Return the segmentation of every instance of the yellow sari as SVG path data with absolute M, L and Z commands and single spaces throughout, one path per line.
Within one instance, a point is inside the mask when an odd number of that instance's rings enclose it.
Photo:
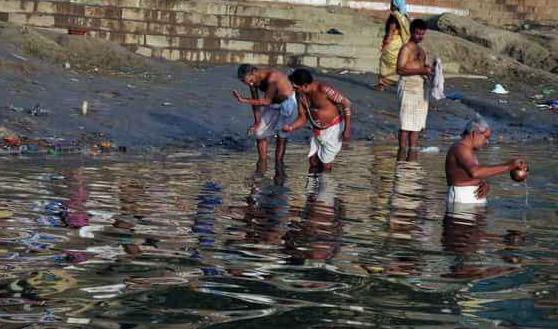
M 397 83 L 399 78 L 396 68 L 397 64 L 398 55 L 401 48 L 410 38 L 410 21 L 408 17 L 397 11 L 392 11 L 391 15 L 397 20 L 399 27 L 393 35 L 389 43 L 383 48 L 380 60 L 380 66 L 379 83 L 385 85 L 393 85 Z

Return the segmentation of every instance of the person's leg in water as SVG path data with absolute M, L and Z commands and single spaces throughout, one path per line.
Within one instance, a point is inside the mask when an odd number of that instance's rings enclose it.
M 418 142 L 419 136 L 419 132 L 415 131 L 411 131 L 410 133 L 409 131 L 409 145 L 410 149 L 417 149 L 419 146 Z
M 408 149 L 399 147 L 397 154 L 397 161 L 406 161 L 407 155 L 407 150 Z
M 277 137 L 276 142 L 275 156 L 275 160 L 276 164 L 281 163 L 283 163 L 284 159 L 285 151 L 286 153 L 287 138 Z
M 267 161 L 268 143 L 267 138 L 262 138 L 257 140 L 258 160 L 257 165 L 257 172 L 260 173 L 264 173 L 267 169 Z
M 282 162 L 277 162 L 275 163 L 275 167 L 274 184 L 279 186 L 283 186 L 286 178 L 285 167 L 284 163 L 281 161 Z
M 308 172 L 312 174 L 319 173 L 321 173 L 323 169 L 322 167 L 322 163 L 321 162 L 316 154 L 315 154 L 310 157 L 309 158 L 309 170 Z
M 409 142 L 409 132 L 404 130 L 400 130 L 399 133 L 399 149 L 407 149 Z
M 416 162 L 418 159 L 418 149 L 416 148 L 411 148 L 413 147 L 409 148 L 406 161 L 411 162 Z

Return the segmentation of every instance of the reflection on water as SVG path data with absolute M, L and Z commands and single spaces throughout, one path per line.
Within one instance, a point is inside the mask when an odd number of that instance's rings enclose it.
M 254 171 L 254 154 L 224 154 L 208 155 L 176 153 L 164 156 L 93 159 L 46 159 L 3 158 L 0 197 L 0 326 L 19 328 L 33 323 L 53 327 L 143 328 L 157 326 L 234 328 L 238 327 L 269 328 L 440 327 L 480 328 L 505 327 L 558 327 L 558 156 L 546 146 L 529 150 L 531 173 L 528 188 L 503 177 L 494 179 L 488 207 L 446 209 L 444 202 L 446 189 L 443 171 L 443 154 L 415 154 L 399 161 L 395 149 L 354 144 L 339 157 L 333 173 L 320 176 L 307 176 L 304 148 L 292 145 L 286 164 L 262 174 Z M 484 153 L 485 161 L 496 162 L 518 152 L 514 149 L 494 147 Z

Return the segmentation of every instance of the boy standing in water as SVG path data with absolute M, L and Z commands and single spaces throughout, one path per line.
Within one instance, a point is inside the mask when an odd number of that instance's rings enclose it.
M 265 172 L 267 165 L 268 137 L 276 135 L 276 143 L 275 158 L 276 164 L 282 164 L 285 152 L 288 134 L 280 129 L 286 124 L 292 123 L 297 118 L 297 103 L 294 90 L 287 76 L 280 71 L 267 69 L 260 69 L 248 64 L 243 64 L 239 66 L 237 74 L 240 81 L 250 87 L 251 94 L 251 98 L 244 98 L 238 91 L 234 90 L 233 94 L 239 103 L 252 105 L 254 119 L 254 123 L 248 131 L 256 136 L 258 153 L 258 172 Z M 264 93 L 263 97 L 259 98 L 258 93 L 258 89 Z
M 290 124 L 286 124 L 282 129 L 286 132 L 291 132 L 304 126 L 309 119 L 312 125 L 313 135 L 310 146 L 309 159 L 309 173 L 318 173 L 331 171 L 333 161 L 341 149 L 343 141 L 349 141 L 351 134 L 351 104 L 349 100 L 333 88 L 320 82 L 314 80 L 312 74 L 307 69 L 297 69 L 289 77 L 298 95 L 298 117 L 294 123 Z

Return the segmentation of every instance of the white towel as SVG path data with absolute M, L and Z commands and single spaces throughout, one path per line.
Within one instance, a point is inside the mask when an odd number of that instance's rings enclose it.
M 431 96 L 436 100 L 440 100 L 445 98 L 444 89 L 444 85 L 445 81 L 444 77 L 442 60 L 440 58 L 436 58 L 434 62 L 434 75 L 432 81 Z

